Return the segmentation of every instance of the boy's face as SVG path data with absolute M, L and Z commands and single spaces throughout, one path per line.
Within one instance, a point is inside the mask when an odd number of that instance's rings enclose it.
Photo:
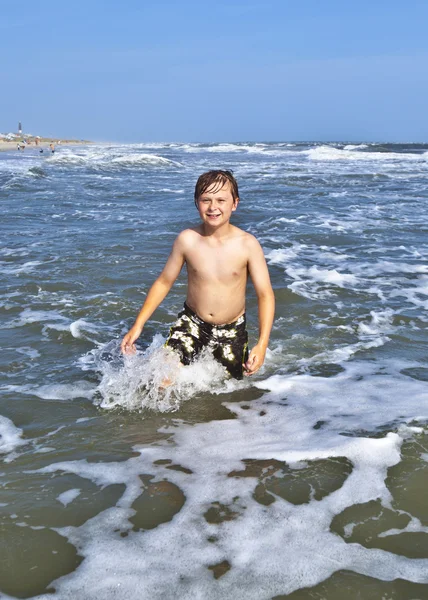
M 221 188 L 218 183 L 214 183 L 211 187 L 201 194 L 197 201 L 197 207 L 203 223 L 216 228 L 229 222 L 232 213 L 236 210 L 240 198 L 233 198 L 230 182 L 226 182 Z

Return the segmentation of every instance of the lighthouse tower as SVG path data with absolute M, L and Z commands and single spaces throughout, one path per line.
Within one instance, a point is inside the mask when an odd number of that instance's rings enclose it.
M 18 132 L 21 136 L 22 132 L 22 125 L 20 121 L 18 124 Z

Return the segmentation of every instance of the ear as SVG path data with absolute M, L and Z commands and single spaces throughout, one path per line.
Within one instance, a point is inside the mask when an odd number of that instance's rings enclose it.
M 233 200 L 232 212 L 236 211 L 237 207 L 239 203 L 239 197 L 238 197 Z

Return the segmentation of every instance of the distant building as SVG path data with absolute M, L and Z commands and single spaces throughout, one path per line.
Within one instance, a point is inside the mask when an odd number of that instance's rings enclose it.
M 22 134 L 22 125 L 20 121 L 18 124 L 18 133 L 21 134 Z

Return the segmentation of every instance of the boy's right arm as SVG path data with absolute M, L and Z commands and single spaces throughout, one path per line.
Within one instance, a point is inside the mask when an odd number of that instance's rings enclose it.
M 178 276 L 185 261 L 184 250 L 185 232 L 182 232 L 176 239 L 169 257 L 162 272 L 153 284 L 150 289 L 143 305 L 132 328 L 124 337 L 121 344 L 121 350 L 124 354 L 133 353 L 136 351 L 134 343 L 141 334 L 144 326 L 147 321 L 169 292 L 173 284 Z

